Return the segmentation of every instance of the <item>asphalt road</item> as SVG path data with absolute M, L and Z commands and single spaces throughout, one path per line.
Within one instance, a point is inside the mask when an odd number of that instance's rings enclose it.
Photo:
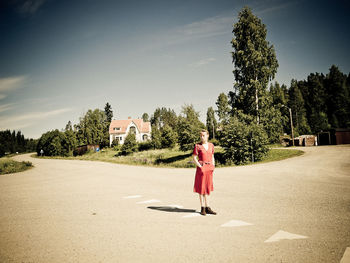
M 209 198 L 209 206 L 219 214 L 203 216 L 199 215 L 200 208 L 198 196 L 193 191 L 195 169 L 170 169 L 121 165 L 97 162 L 30 158 L 29 154 L 16 156 L 15 160 L 30 160 L 36 167 L 21 173 L 0 176 L 0 262 L 234 262 L 346 262 L 350 257 L 350 212 L 350 147 L 344 145 L 301 148 L 306 151 L 304 155 L 277 162 L 228 168 L 217 168 L 214 173 L 214 190 Z

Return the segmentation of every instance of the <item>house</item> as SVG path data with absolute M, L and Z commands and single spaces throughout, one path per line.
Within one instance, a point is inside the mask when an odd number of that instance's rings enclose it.
M 131 117 L 130 117 L 126 120 L 112 120 L 110 124 L 109 130 L 110 140 L 110 146 L 111 146 L 114 139 L 119 140 L 119 144 L 123 144 L 125 140 L 125 138 L 128 134 L 130 132 L 134 133 L 138 142 L 143 142 L 151 139 L 151 126 L 150 122 L 144 122 L 143 119 L 131 119 Z

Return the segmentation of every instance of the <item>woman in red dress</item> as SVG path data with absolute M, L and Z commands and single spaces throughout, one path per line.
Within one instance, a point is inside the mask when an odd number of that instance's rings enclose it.
M 193 191 L 199 194 L 200 203 L 201 207 L 201 215 L 212 214 L 216 214 L 216 212 L 212 211 L 210 207 L 208 206 L 207 199 L 206 195 L 209 195 L 212 190 L 213 192 L 213 172 L 215 167 L 214 150 L 214 146 L 212 143 L 208 143 L 209 134 L 207 130 L 201 130 L 200 134 L 201 142 L 200 144 L 196 144 L 193 151 L 193 159 L 197 167 L 196 172 L 194 185 L 194 189 Z M 203 197 L 205 206 L 204 207 L 202 199 Z

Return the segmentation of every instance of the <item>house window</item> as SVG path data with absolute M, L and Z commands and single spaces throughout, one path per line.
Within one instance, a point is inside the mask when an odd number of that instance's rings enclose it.
M 148 140 L 148 135 L 144 134 L 143 137 L 144 142 L 145 141 Z
M 115 127 L 114 130 L 116 131 L 118 131 L 122 128 L 118 127 Z

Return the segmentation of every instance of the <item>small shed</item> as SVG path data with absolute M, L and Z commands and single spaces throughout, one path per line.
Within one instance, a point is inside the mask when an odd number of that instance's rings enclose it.
M 74 152 L 74 155 L 82 155 L 86 153 L 86 152 L 91 150 L 95 152 L 96 152 L 100 150 L 100 146 L 97 144 L 89 144 L 85 145 L 82 145 L 77 147 Z
M 335 139 L 336 144 L 350 144 L 350 128 L 338 128 L 334 130 L 336 141 Z
M 331 145 L 346 144 L 350 144 L 350 128 L 337 128 L 335 129 L 331 129 L 327 131 L 322 131 L 317 134 L 319 143 L 321 145 Z
M 301 136 L 294 138 L 294 145 L 297 146 L 313 146 L 317 145 L 317 136 L 313 135 L 301 135 Z M 293 145 L 293 141 L 291 139 L 289 142 L 289 146 L 291 146 Z

